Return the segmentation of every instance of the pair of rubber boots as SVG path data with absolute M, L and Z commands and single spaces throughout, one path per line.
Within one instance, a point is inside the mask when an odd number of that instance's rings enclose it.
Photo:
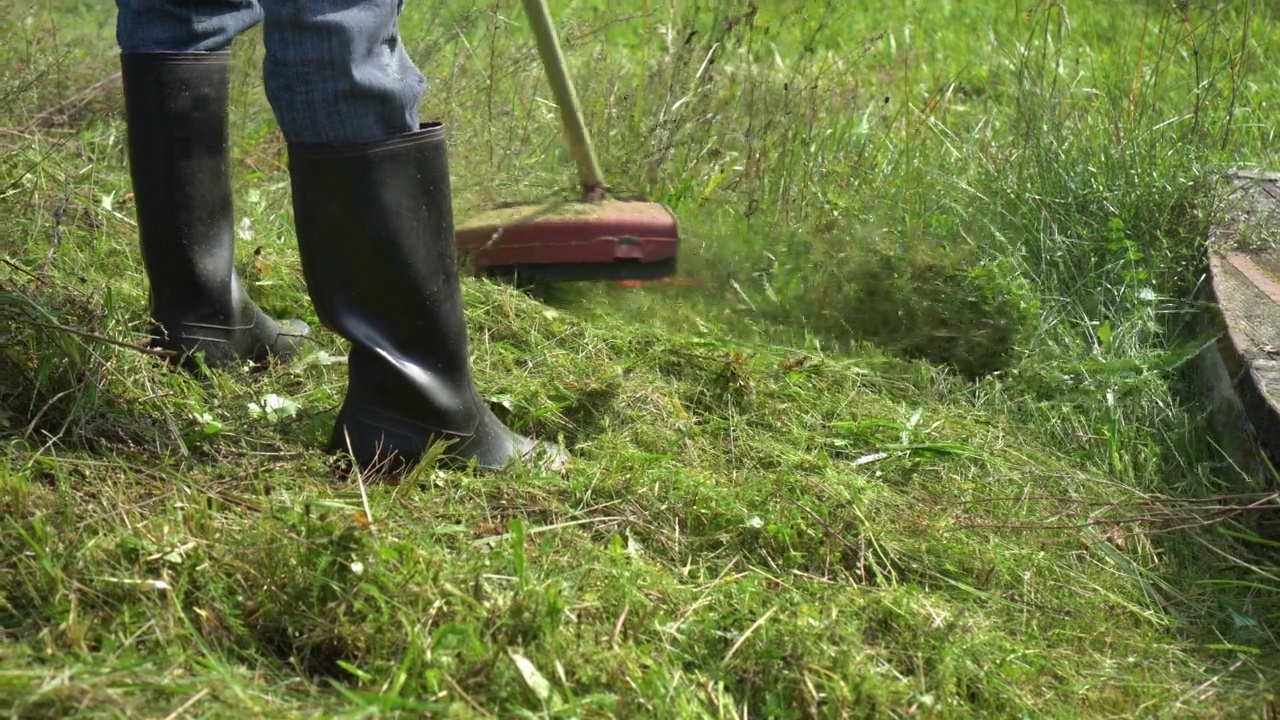
M 471 375 L 463 300 L 457 269 L 445 133 L 441 124 L 429 124 L 414 132 L 356 146 L 288 146 L 298 248 L 307 287 L 320 322 L 350 342 L 348 388 L 328 445 L 331 452 L 348 454 L 364 471 L 402 471 L 414 465 L 435 442 L 447 441 L 446 457 L 493 471 L 529 459 L 557 469 L 568 459 L 560 448 L 515 434 L 496 417 L 476 391 Z M 154 346 L 186 366 L 200 353 L 208 366 L 292 358 L 311 331 L 302 321 L 271 319 L 250 299 L 234 269 L 234 218 L 231 192 L 228 123 L 229 53 L 121 55 L 130 165 L 141 246 L 149 282 Z

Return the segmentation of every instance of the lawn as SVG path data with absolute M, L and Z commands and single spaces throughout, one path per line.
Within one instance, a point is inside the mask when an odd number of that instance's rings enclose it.
M 1280 531 L 1246 506 L 1268 492 L 1218 446 L 1196 378 L 1203 331 L 1204 235 L 1218 205 L 1215 179 L 1224 168 L 1280 168 L 1272 140 L 1280 90 L 1280 16 L 1263 0 L 1155 2 L 951 0 L 726 2 L 559 0 L 551 3 L 606 175 L 618 191 L 665 201 L 683 222 L 680 283 L 563 285 L 531 293 L 491 281 L 465 280 L 476 381 L 510 424 L 564 442 L 575 460 L 563 475 L 521 470 L 494 477 L 424 465 L 394 485 L 337 476 L 321 450 L 345 386 L 344 343 L 325 330 L 299 363 L 262 372 L 172 373 L 142 352 L 147 292 L 133 218 L 110 3 L 18 0 L 0 6 L 0 592 L 0 710 L 14 717 L 919 717 L 942 718 L 1273 717 L 1280 675 Z M 574 176 L 526 22 L 515 1 L 406 2 L 403 39 L 430 82 L 421 115 L 449 124 L 456 213 L 572 192 Z M 261 88 L 262 36 L 255 30 L 235 43 L 233 122 L 239 270 L 267 312 L 315 321 L 294 248 L 285 148 Z

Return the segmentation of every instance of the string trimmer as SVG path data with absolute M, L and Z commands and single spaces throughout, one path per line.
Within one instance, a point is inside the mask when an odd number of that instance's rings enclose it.
M 536 39 L 539 54 L 560 112 L 564 133 L 577 167 L 582 198 L 543 203 L 512 204 L 492 209 L 458 224 L 455 235 L 459 252 L 478 272 L 525 281 L 624 280 L 656 279 L 674 275 L 679 241 L 678 221 L 663 204 L 611 198 L 582 116 L 579 104 L 545 0 L 522 0 Z

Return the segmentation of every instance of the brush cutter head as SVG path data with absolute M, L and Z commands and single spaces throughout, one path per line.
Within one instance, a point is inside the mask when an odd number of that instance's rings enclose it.
M 677 218 L 664 206 L 657 203 L 617 200 L 565 202 L 505 207 L 487 211 L 459 224 L 455 231 L 456 244 L 463 263 L 481 274 L 527 281 L 642 280 L 663 278 L 675 274 L 679 239 Z

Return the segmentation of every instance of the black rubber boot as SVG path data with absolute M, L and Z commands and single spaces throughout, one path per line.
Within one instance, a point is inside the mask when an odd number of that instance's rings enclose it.
M 310 330 L 301 320 L 277 321 L 267 316 L 248 296 L 234 270 L 234 218 L 231 188 L 228 120 L 229 52 L 121 54 L 130 168 L 141 248 L 150 286 L 150 313 L 154 321 L 152 347 L 174 351 L 174 359 L 186 365 L 198 351 L 210 367 L 243 361 L 262 362 L 274 357 L 287 360 Z
M 443 126 L 435 122 L 414 132 L 371 143 L 348 146 L 289 146 L 289 157 L 298 244 L 309 292 L 320 321 L 350 342 L 349 385 L 330 440 L 330 452 L 348 452 L 364 471 L 396 473 L 411 467 L 437 441 L 451 442 L 445 457 L 496 471 L 522 459 L 559 469 L 568 458 L 556 445 L 536 442 L 511 431 L 492 413 L 473 385 L 462 291 L 457 270 L 446 137 Z

